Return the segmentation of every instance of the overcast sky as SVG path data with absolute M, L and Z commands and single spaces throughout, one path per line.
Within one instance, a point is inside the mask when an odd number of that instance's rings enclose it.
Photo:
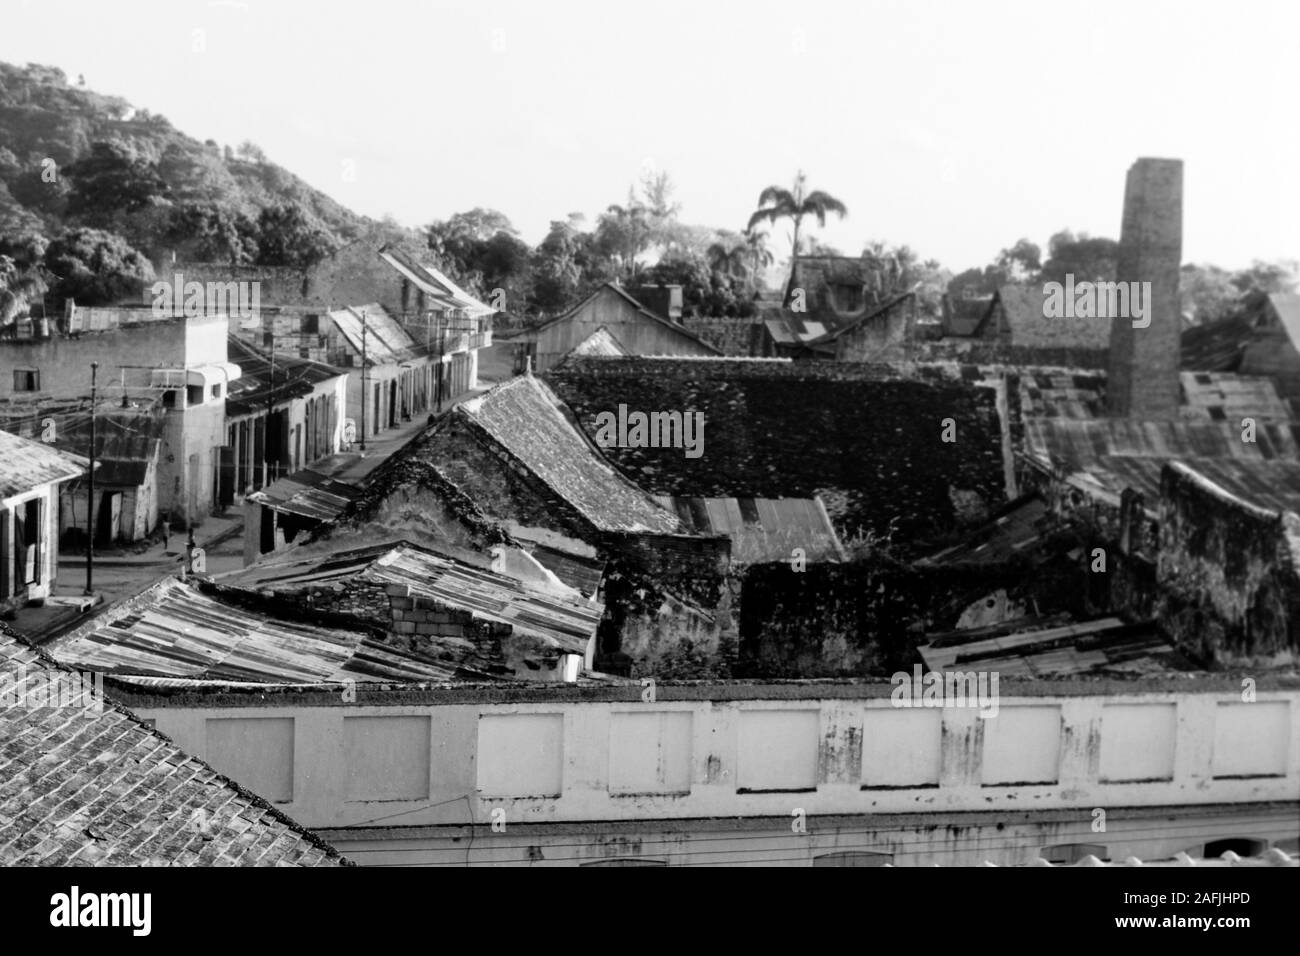
M 418 225 L 479 205 L 502 210 L 531 243 L 572 210 L 594 218 L 650 166 L 672 174 L 685 221 L 741 230 L 764 185 L 790 183 L 797 169 L 848 205 L 849 217 L 824 229 L 822 239 L 853 255 L 871 238 L 905 244 L 955 270 L 983 264 L 1023 235 L 1042 245 L 1061 227 L 1118 238 L 1125 170 L 1140 155 L 1185 160 L 1184 259 L 1236 268 L 1260 259 L 1300 258 L 1300 2 L 1207 3 L 1130 1 L 1077 3 L 686 0 L 629 5 L 610 0 L 434 2 L 374 0 L 139 0 L 5 0 L 0 60 L 54 65 L 98 91 L 125 97 L 200 140 L 258 143 L 270 158 L 361 213 Z

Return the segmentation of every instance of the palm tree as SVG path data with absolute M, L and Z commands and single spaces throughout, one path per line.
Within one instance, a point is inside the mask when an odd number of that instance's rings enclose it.
M 775 256 L 766 244 L 768 233 L 763 231 L 750 230 L 745 233 L 746 246 L 752 261 L 752 270 L 756 285 L 760 274 L 775 261 Z
M 38 301 L 46 290 L 46 286 L 34 268 L 21 269 L 10 257 L 0 255 L 0 327 L 8 326 L 18 319 L 28 314 L 31 302 Z
M 730 278 L 744 272 L 748 255 L 748 247 L 743 243 L 728 245 L 724 240 L 711 244 L 705 253 L 711 269 Z
M 778 220 L 787 218 L 791 220 L 793 228 L 791 269 L 791 282 L 786 289 L 788 299 L 795 274 L 795 263 L 799 254 L 799 237 L 802 220 L 807 216 L 813 216 L 823 227 L 828 213 L 834 213 L 842 220 L 847 214 L 847 208 L 839 199 L 823 191 L 806 192 L 806 175 L 800 170 L 797 175 L 792 190 L 777 186 L 769 186 L 762 191 L 758 200 L 759 208 L 751 215 L 746 231 L 750 232 L 757 225 L 765 221 L 775 224 Z

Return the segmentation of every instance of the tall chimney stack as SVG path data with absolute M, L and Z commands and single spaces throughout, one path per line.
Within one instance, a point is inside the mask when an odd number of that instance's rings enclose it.
M 1141 158 L 1128 170 L 1119 252 L 1117 280 L 1121 283 L 1139 283 L 1128 288 L 1146 289 L 1140 284 L 1149 282 L 1150 296 L 1145 302 L 1151 324 L 1144 328 L 1134 328 L 1132 319 L 1115 317 L 1111 324 L 1106 411 L 1112 416 L 1148 420 L 1171 420 L 1178 417 L 1181 322 L 1179 275 L 1181 261 L 1183 164 L 1181 160 Z

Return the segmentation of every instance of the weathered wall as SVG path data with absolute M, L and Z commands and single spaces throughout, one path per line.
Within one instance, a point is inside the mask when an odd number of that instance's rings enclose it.
M 1123 820 L 1159 808 L 1164 814 L 1143 854 L 1165 856 L 1238 831 L 1269 800 L 1288 805 L 1260 835 L 1277 840 L 1296 837 L 1295 795 L 1300 787 L 1300 691 L 1294 679 L 1261 679 L 1256 703 L 1242 704 L 1238 681 L 1200 678 L 1175 681 L 1025 681 L 1006 678 L 999 683 L 997 713 L 981 717 L 977 706 L 897 707 L 890 681 L 691 684 L 658 683 L 650 700 L 642 686 L 464 687 L 388 693 L 358 685 L 350 703 L 336 687 L 315 693 L 126 697 L 124 701 L 189 752 L 208 760 L 255 792 L 278 789 L 281 809 L 308 827 L 377 827 L 369 833 L 383 840 L 386 819 L 402 825 L 387 837 L 416 852 L 446 837 L 417 828 L 491 822 L 496 808 L 505 812 L 506 837 L 518 827 L 575 825 L 568 842 L 588 846 L 597 859 L 618 821 L 735 821 L 746 830 L 777 821 L 788 834 L 794 809 L 806 811 L 810 833 L 821 830 L 822 815 L 851 814 L 858 832 L 869 824 L 861 815 L 915 814 L 910 826 L 959 826 L 943 814 L 995 812 L 999 823 L 1043 825 L 1043 844 L 1072 841 L 1056 826 L 1071 816 L 1086 827 L 1094 807 L 1105 807 L 1117 828 Z M 292 720 L 268 731 L 294 741 L 286 763 L 242 766 L 212 751 L 222 721 Z M 899 862 L 973 862 L 931 832 L 937 842 L 909 846 L 897 836 L 874 848 L 902 854 Z M 1025 841 L 1006 838 L 989 845 L 959 840 L 969 853 L 997 851 L 995 862 L 1024 861 Z M 242 752 L 273 750 L 255 725 Z M 1120 859 L 1138 851 L 1117 836 L 1112 855 Z M 1217 803 L 1213 822 L 1190 823 Z M 723 853 L 715 862 L 745 860 Z
M 884 534 L 896 522 L 896 540 L 905 542 L 979 520 L 1005 500 L 1001 429 L 994 390 L 935 376 L 926 381 L 898 378 L 891 368 L 834 362 L 783 363 L 760 361 L 574 357 L 546 377 L 594 441 L 596 415 L 625 403 L 630 410 L 702 412 L 705 420 L 703 455 L 692 460 L 675 448 L 608 448 L 603 452 L 621 471 L 653 493 L 680 496 L 821 496 L 842 535 L 868 529 Z M 953 419 L 956 441 L 943 442 L 944 422 Z
M 1157 573 L 1162 592 L 1159 609 L 1160 621 L 1173 638 L 1200 659 L 1227 665 L 1295 658 L 1300 650 L 1300 569 L 1296 564 L 1296 546 L 1300 541 L 1300 518 L 1266 511 L 1240 501 L 1181 465 L 1169 465 L 1162 471 L 1162 498 L 1160 504 L 1160 544 Z

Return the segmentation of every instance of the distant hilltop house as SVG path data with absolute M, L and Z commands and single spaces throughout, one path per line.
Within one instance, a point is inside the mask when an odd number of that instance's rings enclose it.
M 530 362 L 534 372 L 545 372 L 580 346 L 595 333 L 603 331 L 625 355 L 708 356 L 721 354 L 720 350 L 680 324 L 681 310 L 681 290 L 679 286 L 647 287 L 630 291 L 614 283 L 606 283 L 572 309 L 516 337 L 515 372 L 523 372 Z

